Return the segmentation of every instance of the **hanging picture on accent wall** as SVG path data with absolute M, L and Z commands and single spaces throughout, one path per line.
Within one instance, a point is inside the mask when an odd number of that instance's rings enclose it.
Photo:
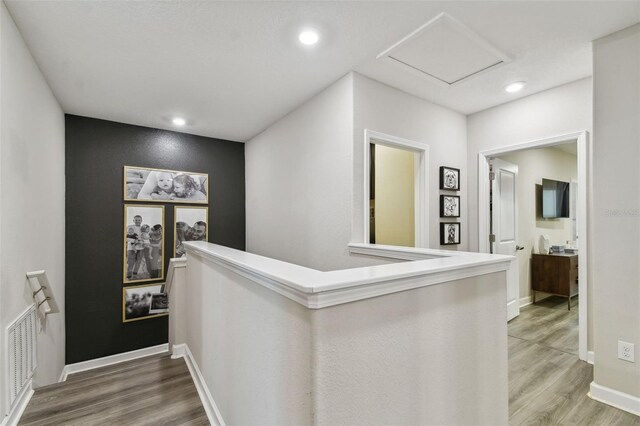
M 456 191 L 460 190 L 460 169 L 444 166 L 440 166 L 440 190 L 447 190 Z
M 144 285 L 123 287 L 123 322 L 127 322 L 152 318 L 160 316 L 168 315 L 168 306 L 166 293 L 162 293 L 162 284 L 153 284 L 149 285 Z
M 440 195 L 440 217 L 460 217 L 460 196 Z
M 164 279 L 164 206 L 125 204 L 124 209 L 124 235 L 123 280 L 124 284 L 161 279 Z
M 168 203 L 208 204 L 208 175 L 190 172 L 124 166 L 124 201 L 144 201 Z
M 174 227 L 174 257 L 185 257 L 185 250 L 183 244 L 184 241 L 208 241 L 208 207 L 181 207 L 175 206 L 174 211 L 175 224 Z
M 449 245 L 460 244 L 460 233 L 461 224 L 456 222 L 450 222 L 446 223 L 440 223 L 440 245 Z

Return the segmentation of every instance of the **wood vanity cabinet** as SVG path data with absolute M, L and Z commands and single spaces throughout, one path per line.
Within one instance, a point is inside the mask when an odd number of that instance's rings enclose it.
M 578 293 L 578 255 L 561 253 L 548 255 L 540 254 L 533 254 L 531 262 L 532 279 L 531 282 L 533 293 L 533 304 L 536 300 L 536 291 L 567 297 L 568 307 L 570 311 L 570 298 Z

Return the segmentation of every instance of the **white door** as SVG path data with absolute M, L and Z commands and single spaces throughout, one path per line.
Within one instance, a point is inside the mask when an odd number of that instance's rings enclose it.
M 516 252 L 522 249 L 517 243 L 517 208 L 516 185 L 518 170 L 518 166 L 496 158 L 491 161 L 495 178 L 492 181 L 492 224 L 495 241 L 493 245 L 493 253 L 516 256 L 507 274 L 507 321 L 519 315 L 519 270 Z

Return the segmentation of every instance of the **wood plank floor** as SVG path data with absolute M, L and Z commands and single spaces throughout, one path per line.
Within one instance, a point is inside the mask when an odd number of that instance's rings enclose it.
M 521 309 L 521 315 L 508 323 L 509 365 L 509 425 L 608 425 L 640 426 L 640 417 L 590 399 L 587 395 L 593 376 L 593 366 L 578 359 L 578 313 L 577 298 L 572 299 L 571 311 L 567 310 L 566 299 L 554 296 Z
M 186 365 L 183 359 L 172 360 L 168 355 L 161 355 L 144 358 L 94 370 L 70 375 L 65 382 L 37 389 L 20 420 L 20 425 L 81 425 L 85 426 L 102 425 L 210 425 Z

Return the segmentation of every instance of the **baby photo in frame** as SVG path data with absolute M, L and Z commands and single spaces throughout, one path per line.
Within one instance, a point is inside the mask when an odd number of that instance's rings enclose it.
M 170 170 L 124 166 L 124 201 L 140 201 L 170 203 L 208 204 L 208 174 Z
M 166 295 L 162 290 L 163 284 L 148 284 L 144 285 L 123 287 L 123 323 L 168 315 L 168 307 Z

